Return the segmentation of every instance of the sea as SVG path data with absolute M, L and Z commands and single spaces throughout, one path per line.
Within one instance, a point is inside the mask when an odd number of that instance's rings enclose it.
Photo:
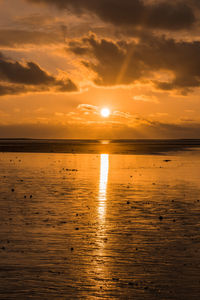
M 152 300 L 156 299 L 193 300 L 200 300 L 200 140 L 44 140 L 22 139 L 0 139 L 0 299 L 34 300 L 69 299 L 121 299 Z

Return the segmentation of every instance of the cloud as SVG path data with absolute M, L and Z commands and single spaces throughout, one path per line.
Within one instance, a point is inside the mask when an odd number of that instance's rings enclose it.
M 97 113 L 99 110 L 100 109 L 96 106 L 88 104 L 82 104 L 78 105 L 77 109 L 82 112 L 93 113 Z
M 18 30 L 12 29 L 1 29 L 0 32 L 0 46 L 3 47 L 10 47 L 14 48 L 15 47 L 29 45 L 54 45 L 60 43 L 65 43 L 63 34 L 60 33 L 62 32 L 46 32 L 38 31 L 24 30 L 16 29 Z
M 145 95 L 141 94 L 143 95 L 137 95 L 133 97 L 133 100 L 137 101 L 150 102 L 155 103 L 159 103 L 158 99 L 154 96 L 149 95 Z
M 106 119 L 102 119 L 101 112 L 101 107 L 88 104 L 80 104 L 79 106 L 78 104 L 77 110 L 81 113 L 87 114 L 87 115 L 91 114 L 95 117 L 94 121 L 96 121 L 96 122 L 100 120 L 100 122 L 104 122 L 105 120 Z M 116 111 L 111 111 L 109 119 L 106 120 L 106 122 L 111 122 L 111 124 L 114 120 L 115 124 L 117 122 L 121 122 L 120 118 L 126 119 L 130 119 L 135 120 L 135 116 L 132 115 L 126 112 L 119 111 L 115 110 Z M 80 118 L 80 113 L 79 116 Z M 97 119 L 98 118 L 100 119 Z
M 57 6 L 60 9 L 67 9 L 79 15 L 86 13 L 94 14 L 103 20 L 103 21 L 111 23 L 117 26 L 123 26 L 127 27 L 133 26 L 137 27 L 139 26 L 149 28 L 175 30 L 190 28 L 195 23 L 195 15 L 188 1 L 175 1 L 171 2 L 167 1 L 156 1 L 150 2 L 139 0 L 99 0 L 97 1 L 91 0 L 29 0 L 28 1 L 39 3 L 44 3 Z
M 123 137 L 124 139 L 139 138 L 186 138 L 199 138 L 200 132 L 200 123 L 196 123 L 188 124 L 188 122 L 183 123 L 179 124 L 172 123 L 150 122 L 144 122 L 136 126 L 132 126 L 120 124 L 107 123 L 105 127 L 105 123 L 93 124 L 95 123 L 79 123 L 77 122 L 73 124 L 69 123 L 64 124 L 62 123 L 58 123 L 52 124 L 45 120 L 46 123 L 39 122 L 37 123 L 11 124 L 7 125 L 3 124 L 0 124 L 0 138 L 80 138 L 88 139 L 91 138 L 101 138 L 105 139 L 114 138 L 118 139 Z
M 28 90 L 25 86 L 11 85 L 4 85 L 0 84 L 0 96 L 9 95 L 16 95 L 24 93 L 27 93 L 28 91 Z
M 57 18 L 51 15 L 35 13 L 32 14 L 23 16 L 16 16 L 15 21 L 18 25 L 22 25 L 26 27 L 31 27 L 31 28 L 35 27 L 48 26 L 54 23 L 54 25 L 57 21 Z
M 22 63 L 10 61 L 3 58 L 1 58 L 0 61 L 0 80 L 5 81 L 30 85 L 52 84 L 56 81 L 54 77 L 49 75 L 44 71 L 36 64 L 32 62 L 29 62 L 25 65 L 20 64 Z
M 52 88 L 59 92 L 65 92 L 76 91 L 78 90 L 75 84 L 68 78 L 61 80 L 49 74 L 45 71 L 39 67 L 40 66 L 33 62 L 28 62 L 24 65 L 19 62 L 10 60 L 6 58 L 0 53 L 0 95 L 11 94 L 17 94 L 24 93 L 30 91 L 43 91 L 48 90 Z
M 179 42 L 173 39 L 166 38 L 165 36 L 160 37 L 151 35 L 143 36 L 136 42 L 116 41 L 105 39 L 97 39 L 93 34 L 87 38 L 69 44 L 69 49 L 77 55 L 77 48 L 80 56 L 84 58 L 83 64 L 95 73 L 94 82 L 98 85 L 103 86 L 126 85 L 131 84 L 139 80 L 145 80 L 154 84 L 156 88 L 164 90 L 179 90 L 185 93 L 196 87 L 200 87 L 200 41 L 191 42 L 181 41 Z
M 115 110 L 112 114 L 112 116 L 118 117 L 117 118 L 117 119 L 119 118 L 130 119 L 135 117 L 130 114 L 126 112 L 116 111 Z
M 97 75 L 95 79 L 95 84 L 100 85 L 107 86 L 119 84 L 130 84 L 136 79 L 140 77 L 136 64 L 135 67 L 131 74 L 126 73 L 126 76 L 124 76 L 118 80 L 117 78 L 120 73 L 125 59 L 127 54 L 126 52 L 127 50 L 120 46 L 116 43 L 110 40 L 103 39 L 98 41 L 93 35 L 88 38 L 84 38 L 83 41 L 84 47 L 88 44 L 88 52 L 90 49 L 90 54 L 96 59 L 96 63 L 89 61 L 84 61 L 83 64 L 88 68 L 92 69 Z M 70 49 L 76 53 L 73 48 Z

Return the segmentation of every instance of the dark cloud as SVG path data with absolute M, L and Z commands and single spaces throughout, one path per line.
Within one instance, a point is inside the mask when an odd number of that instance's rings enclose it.
M 18 84 L 14 84 L 0 83 L 0 96 L 11 95 L 18 95 L 22 94 L 31 93 L 44 92 L 50 90 L 50 87 L 46 86 L 30 86 Z M 55 88 L 55 91 L 60 92 L 70 92 L 77 91 L 77 88 L 75 84 L 70 80 L 69 79 L 66 83 L 59 86 Z
M 18 83 L 30 85 L 40 85 L 45 84 L 50 85 L 56 82 L 54 77 L 49 75 L 36 64 L 32 62 L 29 62 L 25 65 L 20 64 L 22 63 L 10 61 L 3 58 L 1 58 L 0 61 L 0 80 L 16 83 Z
M 69 43 L 69 47 L 71 51 L 75 54 L 80 55 L 90 54 L 91 51 L 90 50 L 88 47 L 88 45 L 84 46 L 82 42 L 74 41 L 70 41 Z
M 16 95 L 28 92 L 27 88 L 25 86 L 11 85 L 4 85 L 0 84 L 0 96 L 9 95 Z
M 93 61 L 89 57 L 82 62 L 86 67 L 91 69 L 96 73 L 95 83 L 99 85 L 105 85 L 130 84 L 139 79 L 144 79 L 153 80 L 154 75 L 159 72 L 166 74 L 170 74 L 171 76 L 167 81 L 161 78 L 158 82 L 155 78 L 154 82 L 157 87 L 165 90 L 178 89 L 186 92 L 189 89 L 200 86 L 200 42 L 183 42 L 185 41 L 178 42 L 172 39 L 168 39 L 164 37 L 147 36 L 142 38 L 137 42 L 130 42 L 128 43 L 124 41 L 116 42 L 104 39 L 99 40 L 93 35 L 88 38 L 84 38 L 80 41 L 69 44 L 69 48 L 72 52 L 86 55 L 88 53 L 93 57 Z
M 128 84 L 132 83 L 134 79 L 140 77 L 136 69 L 130 76 L 128 70 L 125 77 L 124 75 L 121 81 L 117 83 L 117 78 L 120 73 L 122 66 L 126 56 L 125 50 L 120 47 L 114 42 L 103 39 L 99 41 L 92 36 L 87 39 L 83 39 L 83 43 L 88 45 L 88 51 L 90 50 L 91 55 L 93 55 L 97 62 L 96 63 L 85 61 L 83 62 L 85 66 L 93 70 L 97 75 L 95 82 L 96 84 L 101 85 L 107 86 L 111 85 L 115 85 L 119 83 Z M 76 52 L 75 48 L 72 48 L 72 51 Z
M 45 3 L 55 5 L 60 9 L 67 8 L 75 13 L 80 14 L 89 12 L 98 16 L 104 21 L 111 23 L 118 26 L 137 26 L 148 27 L 159 29 L 177 30 L 189 28 L 195 23 L 195 16 L 191 6 L 186 3 L 189 1 L 152 1 L 154 2 L 138 0 L 99 0 L 97 1 L 91 0 L 29 0 L 28 1 L 39 3 Z
M 184 1 L 178 3 L 174 2 L 170 3 L 170 1 L 166 2 L 163 2 L 150 6 L 149 11 L 147 14 L 147 18 L 146 25 L 155 28 L 174 30 L 176 30 L 190 28 L 193 23 L 195 22 L 195 17 L 193 12 L 191 8 L 187 5 L 183 3 Z
M 70 79 L 65 79 L 67 80 L 56 80 L 55 83 L 56 88 L 57 86 L 57 91 L 62 92 L 73 92 L 78 91 L 78 88 L 74 82 Z
M 60 92 L 65 92 L 76 91 L 78 90 L 76 86 L 70 79 L 60 80 L 53 76 L 48 74 L 48 73 L 40 68 L 37 64 L 33 62 L 29 62 L 25 65 L 16 61 L 12 61 L 6 58 L 1 54 L 0 55 L 0 95 L 11 94 L 16 94 L 38 90 L 36 91 L 49 90 L 51 87 Z

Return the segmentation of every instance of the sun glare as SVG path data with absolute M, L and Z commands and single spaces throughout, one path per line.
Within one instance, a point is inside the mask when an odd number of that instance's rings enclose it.
M 111 116 L 110 115 L 110 110 L 107 108 L 103 108 L 101 111 L 101 116 L 106 118 L 107 117 Z

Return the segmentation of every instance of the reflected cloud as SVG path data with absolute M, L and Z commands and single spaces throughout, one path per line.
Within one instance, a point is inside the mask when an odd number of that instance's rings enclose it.
M 102 221 L 105 217 L 106 208 L 107 192 L 108 173 L 109 171 L 109 154 L 101 154 L 100 167 L 100 172 L 99 191 L 99 205 L 98 209 L 99 215 L 99 217 Z

